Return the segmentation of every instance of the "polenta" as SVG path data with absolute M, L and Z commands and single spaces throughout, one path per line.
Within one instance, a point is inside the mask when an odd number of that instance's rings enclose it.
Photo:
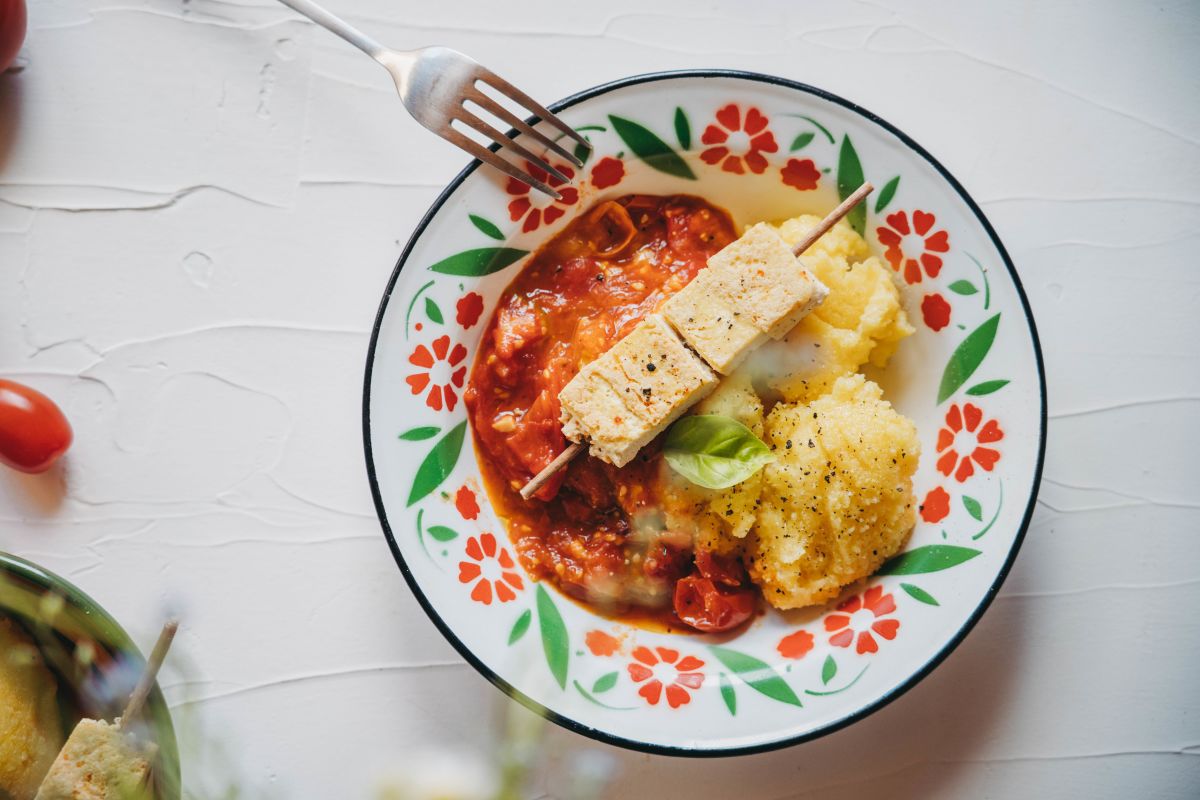
M 43 777 L 51 766 L 63 740 L 57 705 L 55 679 L 42 663 L 37 647 L 11 619 L 0 617 L 0 797 L 10 797 L 14 800 L 32 800 Z
M 724 491 L 699 488 L 664 467 L 659 471 L 669 527 L 691 530 L 697 548 L 725 555 L 740 555 L 769 604 L 785 610 L 820 603 L 837 596 L 843 586 L 867 576 L 902 548 L 916 520 L 912 479 L 920 452 L 915 426 L 882 398 L 882 389 L 856 371 L 867 363 L 884 367 L 900 341 L 913 332 L 890 272 L 871 254 L 864 239 L 841 222 L 805 252 L 805 264 L 829 291 L 824 303 L 797 324 L 780 342 L 764 345 L 692 413 L 720 413 L 742 421 L 773 448 L 777 461 L 746 481 Z M 782 223 L 778 231 L 788 243 L 799 241 L 820 219 L 807 215 Z M 770 400 L 778 401 L 764 414 Z

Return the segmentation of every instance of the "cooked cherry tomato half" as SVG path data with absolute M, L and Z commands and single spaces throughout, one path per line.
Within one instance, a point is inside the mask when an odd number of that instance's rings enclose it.
M 69 447 L 73 438 L 72 430 L 66 418 L 56 404 L 40 392 L 18 383 L 0 379 L 0 462 L 23 472 L 38 473 L 47 470 Z
M 736 558 L 719 556 L 708 550 L 698 549 L 695 554 L 695 564 L 700 576 L 711 579 L 717 586 L 736 587 L 744 585 L 749 581 L 744 565 Z
M 675 590 L 674 603 L 676 613 L 683 622 L 700 631 L 711 632 L 727 631 L 742 624 L 753 615 L 755 607 L 755 590 L 748 588 L 733 589 L 718 587 L 711 579 L 695 575 L 677 581 Z

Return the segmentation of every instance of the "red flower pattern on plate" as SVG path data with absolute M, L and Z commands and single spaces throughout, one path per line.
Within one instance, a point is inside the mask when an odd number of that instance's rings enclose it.
M 895 613 L 896 607 L 893 595 L 883 593 L 883 586 L 873 586 L 861 595 L 855 595 L 840 604 L 837 608 L 838 613 L 828 615 L 824 621 L 826 631 L 832 634 L 829 639 L 830 644 L 840 647 L 849 647 L 857 639 L 856 652 L 861 654 L 878 652 L 877 635 L 889 641 L 896 637 L 900 624 L 899 620 L 883 618 Z
M 703 661 L 693 656 L 687 656 L 681 659 L 678 650 L 662 647 L 650 648 L 641 645 L 632 652 L 634 660 L 626 667 L 633 682 L 642 684 L 637 692 L 650 705 L 657 705 L 665 690 L 668 705 L 672 708 L 677 708 L 691 701 L 689 690 L 697 690 L 703 685 L 704 675 L 700 671 L 704 665 Z
M 716 112 L 715 124 L 708 125 L 701 138 L 701 142 L 709 147 L 701 152 L 700 157 L 705 163 L 712 165 L 720 164 L 723 171 L 743 175 L 747 169 L 756 174 L 761 174 L 767 169 L 768 163 L 763 153 L 776 153 L 779 148 L 773 134 L 768 127 L 770 120 L 756 108 L 750 107 L 743 114 L 739 106 L 731 103 Z
M 782 638 L 776 648 L 782 657 L 793 659 L 799 659 L 805 656 L 814 647 L 814 637 L 808 630 L 799 630 Z
M 468 330 L 476 324 L 484 309 L 483 297 L 475 292 L 469 292 L 456 302 L 456 319 L 459 325 Z
M 508 205 L 509 217 L 514 223 L 523 219 L 522 231 L 527 233 L 535 230 L 542 224 L 549 225 L 563 216 L 568 208 L 576 204 L 579 199 L 579 193 L 576 187 L 568 185 L 526 161 L 526 167 L 529 174 L 559 191 L 561 199 L 552 201 L 547 197 L 543 205 L 543 195 L 539 192 L 534 193 L 530 186 L 514 178 L 510 178 L 506 187 L 507 193 L 516 197 Z M 574 179 L 574 170 L 567 165 L 555 164 L 556 168 L 569 178 Z
M 608 188 L 619 183 L 625 177 L 625 166 L 621 160 L 613 157 L 604 157 L 592 168 L 590 180 L 593 186 L 598 189 Z
M 931 524 L 939 522 L 949 515 L 950 496 L 943 487 L 934 487 L 926 496 L 920 507 L 920 514 L 923 520 Z
M 812 159 L 793 159 L 788 160 L 787 164 L 781 170 L 782 179 L 784 184 L 803 191 L 816 189 L 821 175 Z
M 457 509 L 464 520 L 474 520 L 478 517 L 480 510 L 475 493 L 468 486 L 464 485 L 458 489 L 455 498 L 455 504 Z
M 916 209 L 912 214 L 911 226 L 907 211 L 898 211 L 886 216 L 887 227 L 877 227 L 877 236 L 886 249 L 885 256 L 894 269 L 903 272 L 904 280 L 909 284 L 919 283 L 923 280 L 922 269 L 931 278 L 936 277 L 943 265 L 941 257 L 935 254 L 949 252 L 948 233 L 944 230 L 933 230 L 937 220 L 933 214 Z
M 618 652 L 620 645 L 620 641 L 613 636 L 603 631 L 597 630 L 591 630 L 585 636 L 585 643 L 593 655 L 604 657 L 611 656 Z
M 978 407 L 970 403 L 965 403 L 960 410 L 959 404 L 951 404 L 945 419 L 947 425 L 938 432 L 937 451 L 941 454 L 936 464 L 937 470 L 947 477 L 953 475 L 961 484 L 974 474 L 974 463 L 986 471 L 991 471 L 1000 457 L 999 450 L 985 446 L 1000 441 L 1004 434 L 996 420 L 989 420 L 981 425 L 984 415 Z
M 935 332 L 939 331 L 949 324 L 951 316 L 951 306 L 939 292 L 924 296 L 921 305 L 922 316 L 926 325 Z
M 505 603 L 516 599 L 516 591 L 522 591 L 524 587 L 522 578 L 515 570 L 515 563 L 507 549 L 499 546 L 493 533 L 486 532 L 469 538 L 465 552 L 469 560 L 459 561 L 459 581 L 464 584 L 475 582 L 470 596 L 473 600 L 490 606 L 494 595 L 500 602 Z
M 448 411 L 453 411 L 458 401 L 458 395 L 454 389 L 462 389 L 466 374 L 466 365 L 460 366 L 467 356 L 467 349 L 460 343 L 455 343 L 452 349 L 450 336 L 444 335 L 432 341 L 431 348 L 420 343 L 409 357 L 410 363 L 425 370 L 406 377 L 406 381 L 410 386 L 414 395 L 418 395 L 429 389 L 425 399 L 426 405 L 436 411 L 442 410 L 444 404 Z M 435 381 L 435 368 L 439 365 L 444 365 L 443 370 L 451 370 L 447 382 L 442 383 Z

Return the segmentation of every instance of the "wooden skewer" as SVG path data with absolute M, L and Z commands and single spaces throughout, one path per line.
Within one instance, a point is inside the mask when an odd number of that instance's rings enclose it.
M 133 691 L 121 715 L 118 726 L 123 727 L 140 712 L 155 682 L 157 674 L 163 663 L 178 627 L 178 621 L 172 620 L 165 624 L 146 664 L 145 670 Z
M 815 243 L 818 239 L 826 233 L 852 209 L 873 191 L 873 185 L 865 181 L 861 186 L 845 199 L 812 229 L 793 249 L 794 255 L 799 256 Z M 585 449 L 585 444 L 581 442 L 574 442 L 531 479 L 519 492 L 522 498 L 527 500 L 541 488 L 549 479 Z
M 520 491 L 522 498 L 527 500 L 535 493 L 560 469 L 564 467 L 584 449 L 584 444 L 580 442 L 572 442 L 569 446 L 528 482 Z
M 836 207 L 811 230 L 806 234 L 804 238 L 793 247 L 793 252 L 797 257 L 801 255 L 874 190 L 871 182 L 865 182 Z

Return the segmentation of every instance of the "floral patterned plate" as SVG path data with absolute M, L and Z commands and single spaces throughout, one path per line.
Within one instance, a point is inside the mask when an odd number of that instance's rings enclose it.
M 1040 351 L 1030 311 L 1011 261 L 982 212 L 953 177 L 910 138 L 865 110 L 812 87 L 754 74 L 706 71 L 640 76 L 590 90 L 556 104 L 555 111 L 593 142 L 595 150 L 560 202 L 548 202 L 474 163 L 455 179 L 418 226 L 387 285 L 371 343 L 365 379 L 364 438 L 370 480 L 380 520 L 401 570 L 431 619 L 466 659 L 507 694 L 573 730 L 622 746 L 683 756 L 746 753 L 803 741 L 852 723 L 895 698 L 935 667 L 965 636 L 994 597 L 1014 559 L 1032 512 L 1042 464 L 1045 433 L 1045 393 Z M 595 200 L 633 192 L 697 194 L 729 210 L 738 223 L 827 211 L 866 178 L 879 189 L 848 218 L 895 270 L 906 308 L 917 329 L 879 378 L 893 403 L 918 424 L 923 450 L 916 481 L 921 516 L 906 551 L 829 606 L 786 615 L 770 612 L 732 639 L 649 632 L 595 615 L 524 573 L 484 494 L 462 397 L 468 369 L 496 300 L 530 252 Z

